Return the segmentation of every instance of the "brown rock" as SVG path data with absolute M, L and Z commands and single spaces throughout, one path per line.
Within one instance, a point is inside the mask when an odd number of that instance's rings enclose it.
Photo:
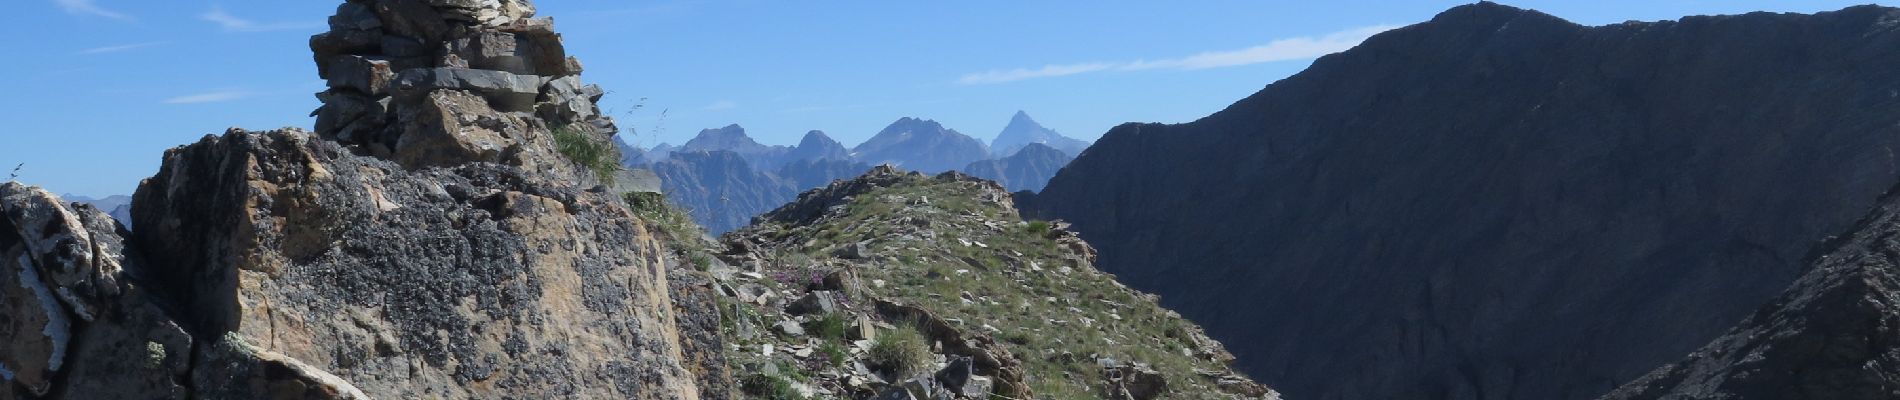
M 412 168 L 427 166 L 451 166 L 471 162 L 499 162 L 504 151 L 517 145 L 525 135 L 526 122 L 516 117 L 495 111 L 479 96 L 458 90 L 437 90 L 430 93 L 426 101 L 418 107 L 407 109 L 401 118 L 404 133 L 394 145 L 395 160 Z

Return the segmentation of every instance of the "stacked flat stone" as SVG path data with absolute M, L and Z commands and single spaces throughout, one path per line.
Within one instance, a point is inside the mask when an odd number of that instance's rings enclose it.
M 317 95 L 324 105 L 312 114 L 317 117 L 316 132 L 323 138 L 352 145 L 375 156 L 391 158 L 410 167 L 454 165 L 474 161 L 521 163 L 519 147 L 555 130 L 566 129 L 606 137 L 617 133 L 617 128 L 595 105 L 605 93 L 598 87 L 580 82 L 581 63 L 567 54 L 550 18 L 533 18 L 535 9 L 529 0 L 349 0 L 329 19 L 330 31 L 311 37 L 310 44 L 321 76 L 329 88 Z

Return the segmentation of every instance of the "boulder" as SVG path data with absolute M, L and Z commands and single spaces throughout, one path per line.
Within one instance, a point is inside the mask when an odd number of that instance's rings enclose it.
M 1168 384 L 1161 374 L 1145 365 L 1137 364 L 1117 364 L 1110 360 L 1103 360 L 1102 371 L 1106 399 L 1117 400 L 1150 400 L 1160 398 L 1168 392 Z
M 272 399 L 295 400 L 369 400 L 370 396 L 343 379 L 293 358 L 257 347 L 235 333 L 229 333 L 214 343 L 199 348 L 195 356 L 193 380 L 194 396 L 201 398 L 230 399 L 267 397 Z
M 389 61 L 383 59 L 352 55 L 338 55 L 328 64 L 327 84 L 330 88 L 354 90 L 359 93 L 375 96 L 385 95 L 391 80 L 394 76 Z
M 505 152 L 520 144 L 527 136 L 527 122 L 515 116 L 497 112 L 478 96 L 468 92 L 456 90 L 438 90 L 430 93 L 427 99 L 418 106 L 405 109 L 400 118 L 404 132 L 394 144 L 394 158 L 406 166 L 413 168 L 425 166 L 451 166 L 471 162 L 499 162 Z
M 789 320 L 782 320 L 773 326 L 776 331 L 789 337 L 797 337 L 805 335 L 805 332 L 803 328 L 797 321 Z
M 973 367 L 974 363 L 970 357 L 953 357 L 944 368 L 933 375 L 936 380 L 944 390 L 955 394 L 960 397 L 972 399 L 988 399 L 993 382 L 985 377 L 975 375 Z
M 833 313 L 839 310 L 836 301 L 837 292 L 829 291 L 813 291 L 788 305 L 786 311 L 795 315 L 820 315 Z
M 687 367 L 661 256 L 665 250 L 616 196 L 576 188 L 577 177 L 484 162 L 412 170 L 391 160 L 356 154 L 342 145 L 295 130 L 256 132 L 236 130 L 167 152 L 161 171 L 143 183 L 134 198 L 135 246 L 149 257 L 150 271 L 186 314 L 183 325 L 201 337 L 227 332 L 260 349 L 315 367 L 377 398 L 586 397 L 648 399 L 697 399 L 696 377 Z M 212 373 L 201 364 L 192 373 Z

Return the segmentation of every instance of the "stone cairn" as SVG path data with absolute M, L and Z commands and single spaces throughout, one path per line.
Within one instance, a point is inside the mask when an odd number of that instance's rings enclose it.
M 392 159 L 408 167 L 447 166 L 479 161 L 527 166 L 537 163 L 535 148 L 550 150 L 549 133 L 565 130 L 602 141 L 618 132 L 612 120 L 601 114 L 596 104 L 605 93 L 598 87 L 580 82 L 581 62 L 567 55 L 551 18 L 534 18 L 535 9 L 530 0 L 348 0 L 329 20 L 330 31 L 311 37 L 310 44 L 321 77 L 327 81 L 327 90 L 316 95 L 324 105 L 314 112 L 318 136 L 347 144 L 374 156 Z

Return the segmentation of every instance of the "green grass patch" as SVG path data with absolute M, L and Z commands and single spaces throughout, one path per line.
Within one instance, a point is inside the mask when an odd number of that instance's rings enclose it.
M 932 361 L 932 353 L 924 337 L 915 329 L 906 325 L 879 335 L 873 341 L 867 355 L 868 360 L 871 366 L 890 372 L 901 380 L 927 372 Z
M 623 168 L 619 162 L 617 150 L 603 140 L 599 140 L 586 133 L 571 127 L 564 126 L 553 129 L 553 136 L 558 152 L 573 161 L 591 171 L 604 183 L 610 186 L 614 185 L 615 175 Z
M 845 319 L 842 315 L 835 313 L 831 313 L 809 323 L 807 329 L 820 338 L 824 339 L 829 342 L 835 342 L 844 340 L 847 332 Z
M 768 400 L 807 400 L 792 385 L 792 381 L 782 376 L 777 376 L 758 373 L 745 375 L 741 382 L 741 390 L 755 399 Z

